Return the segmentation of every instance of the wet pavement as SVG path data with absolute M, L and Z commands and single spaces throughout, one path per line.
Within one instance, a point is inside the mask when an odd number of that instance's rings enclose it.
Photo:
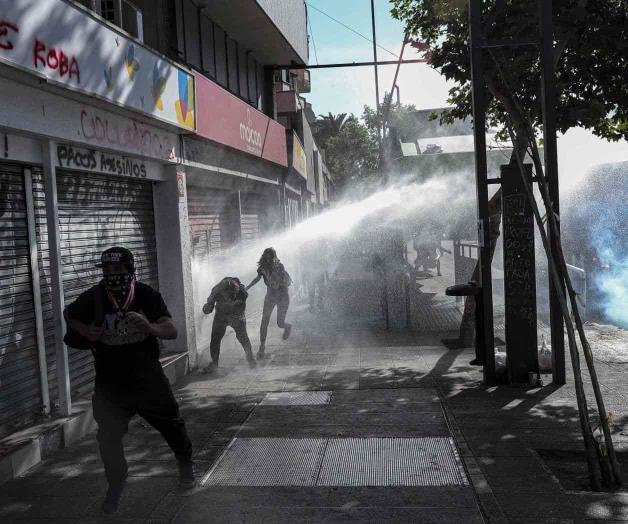
M 407 333 L 387 333 L 376 320 L 359 325 L 327 313 L 312 313 L 299 306 L 292 309 L 293 336 L 284 343 L 277 328 L 272 329 L 267 358 L 250 369 L 240 348 L 227 336 L 223 347 L 220 369 L 213 375 L 190 374 L 176 391 L 194 448 L 200 486 L 187 493 L 178 489 L 176 463 L 161 436 L 137 418 L 132 423 L 125 444 L 131 475 L 118 514 L 104 518 L 99 507 L 106 488 L 93 434 L 57 453 L 21 478 L 0 486 L 0 520 L 4 522 L 132 523 L 241 522 L 261 523 L 316 522 L 362 522 L 564 524 L 591 522 L 628 522 L 628 492 L 596 493 L 586 492 L 586 479 L 572 377 L 565 386 L 533 388 L 505 386 L 487 388 L 482 385 L 480 368 L 470 366 L 472 349 L 448 351 L 439 340 L 452 335 L 451 324 Z M 590 324 L 593 348 L 599 347 L 598 370 L 608 408 L 614 415 L 613 433 L 618 450 L 628 452 L 628 360 L 620 357 L 627 341 L 626 331 Z M 433 286 L 433 301 L 445 309 L 445 320 L 456 314 L 437 290 L 443 286 L 427 277 L 423 290 Z

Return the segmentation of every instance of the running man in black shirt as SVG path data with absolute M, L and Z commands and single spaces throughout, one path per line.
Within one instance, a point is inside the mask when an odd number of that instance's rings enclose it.
M 219 360 L 221 342 L 228 326 L 232 327 L 236 333 L 236 337 L 244 349 L 249 366 L 255 366 L 255 361 L 252 352 L 251 344 L 247 333 L 245 311 L 248 294 L 240 280 L 234 277 L 226 277 L 213 288 L 202 310 L 206 315 L 211 314 L 215 306 L 216 312 L 212 326 L 210 348 L 211 362 L 204 372 L 212 372 L 217 368 Z
M 101 256 L 102 281 L 83 293 L 72 303 L 68 305 L 64 314 L 69 328 L 92 343 L 96 373 L 93 406 L 94 417 L 98 425 L 97 439 L 109 487 L 102 508 L 105 513 L 115 513 L 126 482 L 127 467 L 122 440 L 127 431 L 130 419 L 137 413 L 163 435 L 178 460 L 181 487 L 193 487 L 195 483 L 191 443 L 170 386 L 159 361 L 158 339 L 176 339 L 177 331 L 170 314 L 160 294 L 149 286 L 136 281 L 133 254 L 122 246 L 107 249 Z M 102 311 L 102 319 L 94 318 L 98 310 Z M 101 301 L 96 308 L 95 301 Z

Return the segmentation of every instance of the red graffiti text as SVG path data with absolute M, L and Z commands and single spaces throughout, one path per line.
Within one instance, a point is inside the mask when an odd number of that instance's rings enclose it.
M 9 31 L 15 32 L 19 32 L 18 27 L 10 22 L 4 20 L 0 20 L 0 49 L 8 50 L 12 50 L 14 46 L 12 42 L 7 38 Z
M 92 112 L 82 108 L 80 118 L 80 133 L 89 142 L 96 142 L 105 145 L 114 146 L 143 155 L 170 160 L 175 159 L 175 150 L 173 142 L 167 134 L 161 134 L 151 130 L 135 120 L 112 121 L 106 116 Z
M 68 57 L 62 49 L 47 48 L 45 44 L 37 39 L 35 39 L 33 49 L 33 62 L 36 69 L 40 67 L 58 71 L 61 78 L 67 75 L 70 80 L 75 79 L 77 84 L 80 84 L 80 75 L 79 64 L 75 56 Z

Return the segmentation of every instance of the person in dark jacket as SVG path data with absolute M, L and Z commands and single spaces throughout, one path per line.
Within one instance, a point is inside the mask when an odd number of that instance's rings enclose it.
M 159 292 L 136 280 L 133 254 L 123 247 L 113 247 L 102 253 L 100 266 L 103 272 L 103 281 L 84 292 L 65 309 L 64 314 L 69 330 L 91 342 L 95 366 L 95 389 L 92 400 L 94 417 L 98 425 L 97 438 L 108 484 L 108 489 L 102 508 L 105 513 L 113 513 L 118 510 L 119 501 L 126 484 L 127 468 L 122 439 L 127 432 L 130 419 L 137 413 L 162 434 L 178 460 L 180 484 L 188 489 L 195 484 L 191 442 L 169 383 L 160 364 L 158 339 L 176 339 L 177 331 L 166 305 Z M 95 318 L 97 310 L 102 313 L 102 318 Z
M 267 336 L 267 331 L 273 309 L 277 306 L 277 323 L 278 327 L 284 329 L 283 338 L 285 340 L 289 338 L 291 331 L 291 325 L 285 321 L 290 302 L 288 288 L 292 283 L 290 276 L 278 258 L 275 250 L 271 247 L 265 249 L 258 263 L 257 276 L 246 288 L 247 290 L 254 286 L 262 279 L 267 287 L 267 291 L 264 302 L 263 311 L 260 329 L 260 344 L 258 356 L 259 360 L 265 357 L 265 344 Z
M 255 365 L 250 341 L 247 333 L 245 311 L 248 294 L 240 280 L 234 277 L 227 277 L 222 280 L 212 289 L 209 297 L 203 307 L 203 311 L 206 315 L 211 314 L 215 307 L 216 312 L 212 326 L 210 348 L 211 362 L 204 372 L 211 372 L 217 368 L 219 360 L 221 342 L 228 326 L 232 327 L 236 333 L 236 337 L 244 349 L 247 360 L 251 366 Z

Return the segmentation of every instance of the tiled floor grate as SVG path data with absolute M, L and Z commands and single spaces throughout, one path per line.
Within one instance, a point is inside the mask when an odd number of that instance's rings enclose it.
M 426 438 L 359 438 L 331 439 L 327 448 L 317 483 L 321 486 L 457 486 L 466 485 L 466 477 L 457 456 L 453 441 L 449 438 L 424 437 Z
M 268 393 L 260 403 L 261 406 L 286 406 L 309 405 L 324 405 L 330 403 L 331 391 L 296 391 L 292 392 Z
M 252 438 L 236 438 L 216 464 L 201 481 L 202 485 L 239 486 L 313 486 L 319 471 L 327 439 Z
M 206 485 L 278 486 L 467 486 L 468 482 L 452 439 L 448 438 L 425 437 L 421 438 L 353 438 L 339 439 L 237 438 L 202 481 Z

